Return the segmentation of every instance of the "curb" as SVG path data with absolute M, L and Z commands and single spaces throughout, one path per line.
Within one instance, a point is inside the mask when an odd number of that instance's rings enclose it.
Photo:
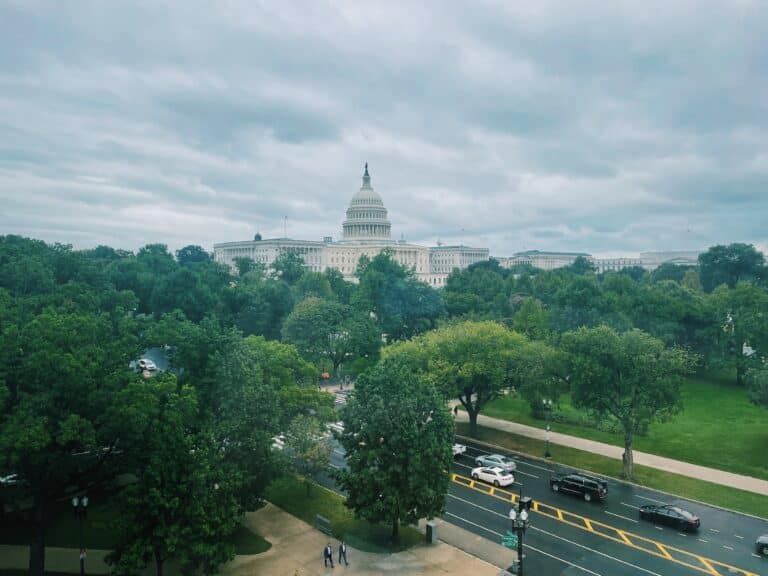
M 629 485 L 654 491 L 659 493 L 678 498 L 723 511 L 736 514 L 763 521 L 768 519 L 751 514 L 718 506 L 718 505 L 669 492 L 660 489 L 619 478 L 570 465 L 562 464 L 573 470 L 593 474 Z M 503 450 L 517 454 L 523 455 L 528 458 L 536 460 L 540 462 L 547 462 L 551 463 L 554 461 L 517 451 L 462 435 L 455 435 L 456 438 L 482 445 L 488 447 Z M 668 473 L 685 478 L 689 477 L 668 472 Z M 656 468 L 641 465 L 637 465 L 647 468 L 659 470 Z M 507 434 L 511 433 L 495 429 L 498 432 Z M 722 485 L 709 482 L 717 486 L 724 486 Z M 580 449 L 568 447 L 575 450 Z M 591 453 L 586 451 L 581 450 L 582 452 Z M 699 480 L 705 482 L 707 480 Z M 740 490 L 743 492 L 751 492 Z M 731 488 L 735 490 L 739 489 Z

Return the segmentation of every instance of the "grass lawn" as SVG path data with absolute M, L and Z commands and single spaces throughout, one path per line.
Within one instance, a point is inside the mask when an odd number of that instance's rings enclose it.
M 84 541 L 89 549 L 112 549 L 116 543 L 116 534 L 112 527 L 117 511 L 110 503 L 110 496 L 98 493 L 89 493 L 88 513 L 83 523 Z M 79 548 L 79 527 L 70 502 L 66 500 L 54 504 L 51 511 L 51 523 L 46 535 L 46 545 L 52 547 Z M 0 544 L 29 545 L 33 538 L 33 526 L 27 514 L 10 514 L 0 518 Z M 242 525 L 230 538 L 235 547 L 237 554 L 258 554 L 269 549 L 272 545 L 260 536 Z M 0 571 L 0 576 L 5 575 Z
M 634 449 L 679 460 L 768 480 L 768 459 L 765 455 L 765 448 L 768 444 L 768 410 L 755 406 L 748 401 L 744 390 L 715 377 L 697 377 L 685 380 L 682 386 L 683 411 L 669 422 L 655 423 L 650 426 L 647 436 L 635 438 Z M 542 428 L 546 426 L 545 421 L 532 418 L 527 402 L 518 396 L 509 395 L 489 403 L 481 414 Z M 573 424 L 552 422 L 552 431 L 563 433 L 621 446 L 623 441 L 620 435 Z M 574 414 L 578 411 L 571 406 L 567 396 L 561 399 L 561 412 Z
M 373 524 L 361 519 L 355 519 L 352 511 L 345 507 L 343 497 L 322 487 L 313 485 L 311 497 L 307 497 L 305 484 L 295 476 L 287 475 L 273 482 L 267 490 L 265 498 L 269 501 L 295 516 L 314 526 L 316 515 L 320 514 L 330 520 L 334 537 L 345 540 L 349 545 L 363 551 L 379 553 L 401 551 L 424 541 L 424 536 L 417 530 L 409 526 L 401 525 L 399 542 L 394 543 L 390 540 L 391 526 Z
M 765 496 L 666 472 L 652 468 L 635 465 L 636 483 L 691 499 L 768 519 L 768 500 Z M 587 470 L 603 475 L 621 478 L 623 471 L 620 461 L 580 450 L 557 445 L 549 445 L 553 463 Z M 495 445 L 526 454 L 543 455 L 546 442 L 479 426 L 477 439 Z M 457 423 L 457 434 L 469 436 L 469 424 Z

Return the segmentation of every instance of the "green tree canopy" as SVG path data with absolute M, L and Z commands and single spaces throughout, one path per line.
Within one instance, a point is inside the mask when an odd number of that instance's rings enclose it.
M 427 371 L 446 399 L 457 398 L 467 411 L 470 420 L 471 434 L 477 434 L 477 416 L 487 403 L 499 396 L 502 390 L 510 386 L 518 353 L 527 343 L 525 337 L 507 329 L 502 325 L 491 321 L 476 322 L 466 321 L 434 330 L 426 334 L 417 341 L 427 358 Z
M 392 525 L 392 538 L 397 540 L 400 522 L 414 523 L 421 518 L 430 518 L 443 514 L 451 464 L 451 444 L 453 437 L 453 421 L 443 399 L 428 380 L 395 362 L 384 360 L 371 370 L 360 376 L 350 399 L 342 411 L 344 430 L 339 439 L 346 452 L 348 470 L 339 470 L 336 476 L 340 486 L 347 495 L 346 505 L 358 516 L 373 522 L 385 522 Z
M 347 305 L 314 297 L 310 297 L 298 304 L 286 319 L 282 332 L 284 341 L 294 344 L 305 357 L 319 365 L 328 361 L 335 375 L 340 364 L 357 356 L 369 355 L 374 358 L 377 354 L 380 338 L 374 322 L 369 317 Z
M 699 269 L 701 284 L 706 292 L 710 292 L 720 284 L 724 284 L 731 288 L 735 287 L 737 283 L 742 280 L 750 281 L 765 280 L 766 267 L 764 255 L 751 244 L 733 243 L 727 246 L 723 245 L 713 246 L 706 252 L 699 255 Z
M 571 374 L 572 400 L 575 406 L 590 410 L 599 415 L 610 415 L 619 422 L 623 429 L 625 450 L 624 471 L 628 479 L 633 477 L 632 447 L 634 436 L 645 431 L 651 422 L 672 416 L 682 407 L 678 377 L 692 370 L 695 358 L 681 348 L 667 349 L 661 341 L 639 330 L 619 333 L 605 325 L 594 328 L 584 328 L 564 334 L 562 340 L 562 348 L 571 354 Z

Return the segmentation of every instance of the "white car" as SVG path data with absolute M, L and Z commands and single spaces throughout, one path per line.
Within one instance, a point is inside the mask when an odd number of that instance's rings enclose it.
M 464 445 L 459 443 L 454 443 L 452 449 L 453 457 L 455 458 L 461 454 L 465 453 L 467 449 L 468 448 Z
M 514 472 L 516 469 L 516 463 L 511 459 L 500 454 L 489 454 L 476 457 L 475 460 L 476 466 L 497 467 L 507 472 Z
M 138 365 L 141 370 L 156 371 L 157 367 L 153 361 L 149 359 L 143 358 L 138 361 Z
M 497 487 L 500 486 L 507 486 L 514 483 L 514 476 L 510 473 L 496 467 L 478 467 L 471 470 L 471 475 L 474 480 L 482 480 L 492 484 Z

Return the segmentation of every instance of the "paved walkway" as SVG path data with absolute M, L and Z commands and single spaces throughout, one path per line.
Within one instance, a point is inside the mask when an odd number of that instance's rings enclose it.
M 662 470 L 673 473 L 768 496 L 768 481 L 710 468 L 638 451 L 633 451 L 634 463 L 645 466 Z M 574 448 L 620 460 L 624 451 L 623 447 L 616 446 L 550 431 L 550 443 Z M 485 416 L 481 414 L 478 418 L 478 425 L 544 441 L 546 437 L 546 430 L 505 420 Z M 460 409 L 457 416 L 458 421 L 468 421 L 468 414 Z
M 363 552 L 348 547 L 349 566 L 337 566 L 333 569 L 323 567 L 322 548 L 330 541 L 334 549 L 334 561 L 338 559 L 338 542 L 275 506 L 269 505 L 247 516 L 246 523 L 274 545 L 268 552 L 254 556 L 239 556 L 220 571 L 221 576 L 250 576 L 263 575 L 308 576 L 345 575 L 365 576 L 382 575 L 466 576 L 497 576 L 499 568 L 463 551 L 442 542 L 429 545 L 420 545 L 403 552 L 390 554 L 378 554 Z M 510 562 L 514 559 L 514 553 L 498 545 L 483 541 L 493 547 L 492 553 L 498 554 L 499 563 Z M 463 535 L 453 535 L 458 539 L 475 540 L 474 535 L 462 530 Z M 446 525 L 440 525 L 439 532 Z
M 501 569 L 494 564 L 504 567 L 510 566 L 517 556 L 514 551 L 437 519 L 440 540 L 459 543 L 461 549 L 442 542 L 419 545 L 403 552 L 388 554 L 367 553 L 348 547 L 349 566 L 337 566 L 333 569 L 324 567 L 322 551 L 329 540 L 334 548 L 334 561 L 338 560 L 338 542 L 272 504 L 267 504 L 264 508 L 246 515 L 245 524 L 268 540 L 273 545 L 268 551 L 257 555 L 241 555 L 222 567 L 219 576 L 331 576 L 336 575 L 353 576 L 395 575 L 434 576 L 497 576 Z M 46 558 L 46 570 L 76 574 L 79 570 L 78 550 L 48 547 Z M 28 565 L 28 546 L 0 546 L 0 568 L 26 569 Z M 106 551 L 89 549 L 86 564 L 86 574 L 107 574 L 110 570 L 103 561 Z M 178 568 L 169 562 L 165 572 L 171 576 L 180 575 Z M 154 574 L 154 566 L 150 565 L 142 575 L 147 576 Z M 475 555 L 490 559 L 493 564 L 480 559 Z

